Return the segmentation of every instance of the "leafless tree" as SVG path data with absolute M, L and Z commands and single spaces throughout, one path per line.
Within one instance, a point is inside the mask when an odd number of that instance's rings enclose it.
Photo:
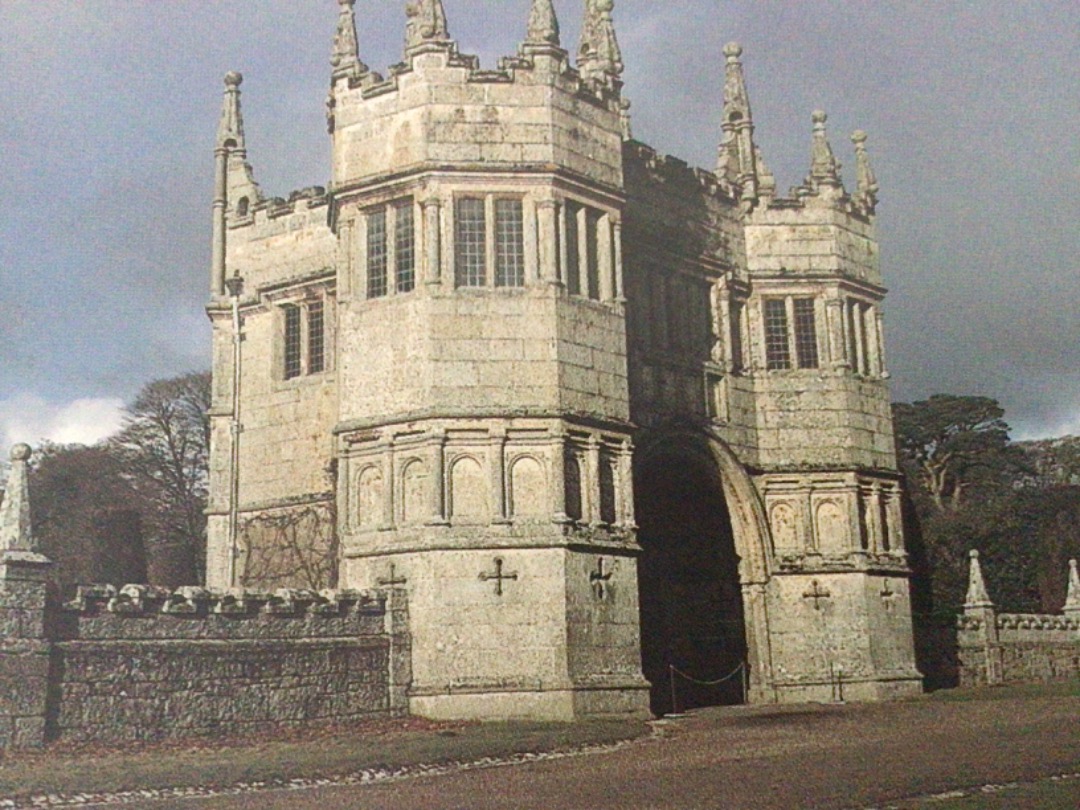
M 207 371 L 150 382 L 125 409 L 123 429 L 108 443 L 123 461 L 123 475 L 139 496 L 152 558 L 173 559 L 163 579 L 188 579 L 190 584 L 202 581 L 205 569 L 206 503 L 207 499 L 210 434 L 211 376 Z M 180 572 L 186 567 L 191 569 L 187 574 Z M 185 584 L 175 581 L 162 584 Z
M 243 586 L 261 588 L 294 587 L 318 590 L 336 585 L 338 576 L 338 544 L 336 526 L 336 511 L 332 497 L 324 501 L 258 514 L 242 522 L 239 531 L 243 553 L 240 560 L 240 581 Z

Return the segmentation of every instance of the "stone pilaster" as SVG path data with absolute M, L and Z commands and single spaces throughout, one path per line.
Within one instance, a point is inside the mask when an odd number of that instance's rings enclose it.
M 30 447 L 19 444 L 11 452 L 11 468 L 3 502 L 0 506 L 0 749 L 38 747 L 44 744 L 49 676 L 50 649 L 47 632 L 48 581 L 52 562 L 39 552 L 31 527 L 27 464 L 31 454 Z
M 987 591 L 981 568 L 978 551 L 970 550 L 969 583 L 962 615 L 959 619 L 958 643 L 962 660 L 967 654 L 978 659 L 971 661 L 971 666 L 978 666 L 982 671 L 982 683 L 988 685 L 1001 683 L 1003 679 L 1001 653 L 998 636 L 996 611 Z M 969 662 L 962 661 L 966 668 Z

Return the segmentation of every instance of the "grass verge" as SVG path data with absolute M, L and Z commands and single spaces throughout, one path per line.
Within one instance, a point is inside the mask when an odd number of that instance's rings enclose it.
M 1080 697 L 1080 679 L 1047 683 L 1011 684 L 987 687 L 946 689 L 936 691 L 927 696 L 932 700 L 955 701 L 972 701 L 1059 697 Z
M 989 788 L 961 797 L 937 797 L 889 806 L 907 810 L 1015 810 L 1020 807 L 1026 810 L 1074 810 L 1080 806 L 1080 779 L 1055 779 L 1020 785 Z
M 0 760 L 0 798 L 16 798 L 42 794 L 109 793 L 182 787 L 224 787 L 244 783 L 303 778 L 333 778 L 373 768 L 474 761 L 523 753 L 556 751 L 633 739 L 647 733 L 649 727 L 641 721 L 603 720 L 575 723 L 420 724 L 407 720 L 396 723 L 387 722 L 299 738 L 263 741 L 241 741 L 211 746 L 205 744 L 146 746 L 136 749 L 93 752 L 55 748 L 38 753 L 17 755 Z

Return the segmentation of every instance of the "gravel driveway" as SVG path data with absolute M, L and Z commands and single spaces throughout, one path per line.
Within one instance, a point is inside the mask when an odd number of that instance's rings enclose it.
M 202 799 L 161 801 L 125 805 L 148 810 L 217 808 L 230 809 L 349 810 L 526 810 L 651 810 L 841 808 L 867 808 L 905 797 L 927 795 L 961 787 L 1037 779 L 1080 770 L 1080 697 L 1044 697 L 954 702 L 928 699 L 893 704 L 733 708 L 705 710 L 680 720 L 660 722 L 656 737 L 608 752 L 507 766 L 464 770 L 455 773 L 366 786 L 331 787 Z

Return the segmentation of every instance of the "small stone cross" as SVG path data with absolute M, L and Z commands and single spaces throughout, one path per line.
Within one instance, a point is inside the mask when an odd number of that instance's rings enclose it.
M 589 577 L 590 581 L 593 585 L 594 594 L 598 600 L 604 599 L 606 591 L 606 583 L 612 578 L 612 571 L 605 572 L 604 559 L 602 556 L 597 559 L 597 570 L 590 573 Z
M 831 593 L 826 589 L 822 588 L 819 582 L 816 579 L 812 581 L 810 589 L 803 593 L 803 599 L 814 599 L 814 610 L 820 610 L 820 600 L 831 598 Z
M 394 587 L 406 584 L 408 580 L 404 577 L 399 577 L 396 573 L 396 565 L 392 562 L 389 567 L 389 577 L 381 577 L 376 580 L 377 584 L 381 586 L 389 586 Z
M 507 573 L 503 573 L 503 558 L 496 557 L 494 561 L 495 569 L 495 573 L 482 572 L 479 576 L 481 581 L 490 581 L 494 580 L 496 585 L 495 593 L 498 597 L 503 595 L 503 582 L 506 580 L 517 580 L 519 575 L 515 572 Z
M 884 582 L 883 588 L 880 594 L 887 611 L 892 609 L 893 605 L 893 601 L 896 595 L 895 591 L 891 587 L 889 580 L 887 578 Z

